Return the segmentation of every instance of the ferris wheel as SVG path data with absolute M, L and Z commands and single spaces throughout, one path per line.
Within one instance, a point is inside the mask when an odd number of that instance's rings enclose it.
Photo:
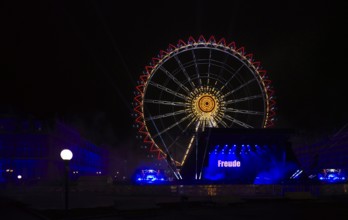
M 203 131 L 208 127 L 237 128 L 263 128 L 272 127 L 275 113 L 274 109 L 275 105 L 271 83 L 267 76 L 266 71 L 261 68 L 260 62 L 254 60 L 253 55 L 246 53 L 244 47 L 237 48 L 235 42 L 227 43 L 224 38 L 217 40 L 212 36 L 207 40 L 202 36 L 197 39 L 190 37 L 187 41 L 179 40 L 176 45 L 170 44 L 166 50 L 161 50 L 157 56 L 153 58 L 140 77 L 139 83 L 136 87 L 135 106 L 136 121 L 139 133 L 144 142 L 149 145 L 150 151 L 157 152 L 159 158 L 169 157 L 176 165 L 180 166 L 184 164 L 196 137 L 195 133 Z

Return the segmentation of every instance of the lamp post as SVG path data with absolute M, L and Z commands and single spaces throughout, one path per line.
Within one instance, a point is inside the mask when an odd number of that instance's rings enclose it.
M 73 153 L 68 149 L 63 149 L 60 154 L 61 157 L 65 164 L 65 172 L 64 176 L 65 182 L 65 211 L 67 211 L 69 206 L 69 198 L 68 200 L 69 192 L 69 162 L 72 158 L 73 157 Z

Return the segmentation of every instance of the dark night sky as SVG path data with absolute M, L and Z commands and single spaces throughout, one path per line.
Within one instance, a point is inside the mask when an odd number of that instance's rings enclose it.
M 135 1 L 124 1 L 121 6 L 120 1 L 68 1 L 15 3 L 2 7 L 1 48 L 0 113 L 28 114 L 41 118 L 60 118 L 82 126 L 91 133 L 95 133 L 107 142 L 113 143 L 134 137 L 131 114 L 131 103 L 137 78 L 151 58 L 170 43 L 174 43 L 181 38 L 186 40 L 190 35 L 197 37 L 201 34 L 207 36 L 214 35 L 218 38 L 224 37 L 229 41 L 236 41 L 237 46 L 245 46 L 247 51 L 255 54 L 269 74 L 276 92 L 277 100 L 277 127 L 311 131 L 323 131 L 331 132 L 348 122 L 347 87 L 347 36 L 344 31 L 348 26 L 348 19 L 343 6 L 329 1 L 315 1 L 305 4 L 301 1 L 276 1 L 272 2 L 258 1 L 166 1 L 139 3 Z

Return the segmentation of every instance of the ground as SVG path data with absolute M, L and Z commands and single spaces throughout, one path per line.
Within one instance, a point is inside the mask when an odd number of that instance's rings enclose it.
M 334 196 L 310 197 L 303 194 L 299 196 L 276 198 L 251 198 L 244 198 L 233 196 L 194 196 L 163 196 L 159 197 L 130 195 L 117 197 L 114 198 L 114 204 L 110 206 L 82 208 L 72 208 L 67 212 L 63 209 L 41 209 L 8 197 L 3 195 L 0 198 L 0 203 L 2 211 L 2 220 L 9 219 L 50 219 L 54 220 L 67 219 L 162 219 L 170 220 L 171 219 L 240 219 L 302 219 L 306 218 L 315 219 L 347 219 L 348 215 L 347 207 L 348 203 L 348 197 L 345 195 Z

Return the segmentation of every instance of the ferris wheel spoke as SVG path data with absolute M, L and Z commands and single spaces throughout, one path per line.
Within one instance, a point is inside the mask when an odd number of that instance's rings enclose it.
M 172 142 L 173 143 L 169 145 L 167 149 L 168 149 L 168 153 L 172 147 L 173 147 L 175 143 L 177 144 L 174 146 L 177 147 L 181 149 L 182 150 L 186 150 L 186 149 L 182 144 L 178 143 L 175 142 L 177 142 L 180 138 L 180 136 L 176 137 L 176 139 Z
M 194 90 L 195 86 L 187 72 L 185 68 L 182 64 L 180 60 L 177 56 L 176 54 L 174 57 L 182 71 L 187 79 L 189 83 Z
M 256 111 L 246 110 L 237 109 L 231 108 L 226 108 L 226 110 L 224 111 L 228 112 L 239 113 L 243 114 L 256 115 L 263 115 L 263 112 Z
M 202 133 L 203 132 L 204 132 L 206 125 L 206 120 L 202 120 L 202 123 L 200 125 Z
M 185 154 L 181 163 L 181 167 L 185 162 L 187 157 L 191 149 L 193 143 L 195 139 L 195 135 L 194 134 L 191 138 L 187 148 L 186 147 L 186 151 Z
M 187 116 L 183 118 L 175 123 L 166 128 L 160 132 L 159 132 L 155 135 L 152 137 L 155 138 L 160 135 L 175 127 L 176 126 L 177 126 L 190 117 L 191 117 L 191 115 L 187 115 Z
M 183 99 L 186 99 L 186 96 L 180 93 L 174 91 L 166 87 L 152 81 L 150 81 L 149 84 L 150 85 L 154 86 L 173 95 Z
M 252 79 L 242 84 L 233 90 L 225 94 L 224 97 L 226 97 L 234 93 L 239 90 L 248 85 L 256 80 L 255 78 Z
M 181 149 L 185 151 L 186 151 L 187 147 L 182 145 L 183 144 L 177 143 L 177 145 L 175 146 L 177 146 Z
M 177 141 L 179 140 L 180 136 L 178 135 L 174 140 L 168 147 L 168 150 L 172 148 Z
M 182 114 L 186 112 L 185 110 L 180 110 L 178 111 L 169 113 L 153 116 L 152 116 L 145 118 L 145 121 L 160 119 L 168 117 L 177 115 Z
M 175 139 L 169 146 L 168 149 L 170 149 L 173 145 L 174 147 L 174 145 L 177 141 L 186 131 L 189 127 L 195 120 L 195 118 L 193 118 L 186 126 L 182 131 Z
M 229 126 L 222 120 L 221 120 L 217 123 L 221 124 L 224 128 L 227 128 Z
M 264 97 L 261 95 L 253 95 L 255 96 L 250 96 L 238 99 L 230 100 L 225 102 L 226 105 L 230 104 L 235 103 L 246 101 L 255 99 Z
M 197 76 L 199 83 L 199 85 L 202 86 L 202 82 L 199 71 L 196 58 L 194 51 L 195 50 L 191 50 L 193 58 L 194 65 L 195 67 L 196 73 L 198 77 Z
M 209 119 L 210 126 L 213 127 L 218 127 L 217 123 L 215 119 L 211 118 L 212 119 Z
M 253 128 L 252 126 L 248 124 L 234 118 L 226 114 L 222 117 L 225 118 L 230 121 L 239 125 L 245 128 Z
M 190 93 L 190 90 L 184 85 L 175 77 L 167 70 L 162 66 L 160 66 L 159 69 L 160 69 L 170 78 L 178 85 L 184 90 L 188 93 Z
M 205 85 L 210 86 L 211 86 L 211 77 L 209 77 L 211 76 L 207 77 L 207 84 Z
M 210 83 L 210 75 L 211 61 L 211 55 L 212 51 L 213 50 L 209 49 L 209 55 L 208 66 L 208 70 L 207 75 L 208 73 L 207 81 L 207 85 L 211 84 Z
M 182 166 L 185 162 L 186 158 L 189 153 L 193 142 L 196 137 L 195 133 L 194 136 L 193 134 L 187 148 L 186 147 L 186 151 L 182 161 L 181 164 Z M 199 119 L 197 122 L 196 118 L 194 118 L 193 121 L 198 123 L 195 126 L 195 132 L 197 133 L 199 129 L 199 128 L 202 123 Z
M 161 100 L 145 99 L 144 99 L 145 104 L 146 103 L 159 104 L 165 105 L 178 106 L 186 106 L 186 103 L 182 102 L 165 101 Z
M 221 92 L 225 87 L 227 85 L 229 85 L 230 81 L 236 76 L 245 65 L 244 62 L 231 76 L 226 82 L 220 89 Z

